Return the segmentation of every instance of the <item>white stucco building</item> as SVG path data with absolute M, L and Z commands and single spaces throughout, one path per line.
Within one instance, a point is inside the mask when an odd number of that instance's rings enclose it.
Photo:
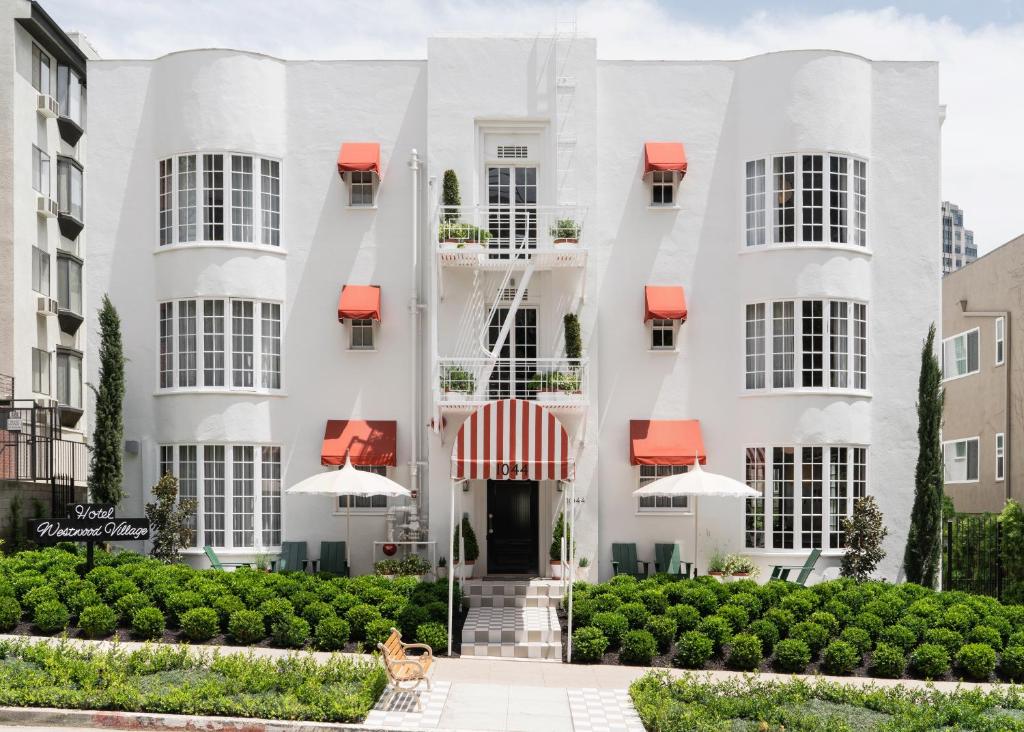
M 691 506 L 639 504 L 631 493 L 641 482 L 705 458 L 707 469 L 746 479 L 766 497 L 746 505 L 711 499 L 701 504 L 701 573 L 713 551 L 750 553 L 762 567 L 801 562 L 813 546 L 825 551 L 818 570 L 837 565 L 843 540 L 837 524 L 859 494 L 876 495 L 890 530 L 881 576 L 897 578 L 912 500 L 916 439 L 915 399 L 920 341 L 939 310 L 939 108 L 937 64 L 875 61 L 835 51 L 793 51 L 734 61 L 608 61 L 598 59 L 595 39 L 566 36 L 526 38 L 433 38 L 420 61 L 287 61 L 239 51 L 198 49 L 153 59 L 90 62 L 89 302 L 108 292 L 122 315 L 128 363 L 126 437 L 140 448 L 126 457 L 126 515 L 138 515 L 162 469 L 174 471 L 199 503 L 197 544 L 241 560 L 276 551 L 282 540 L 307 541 L 312 558 L 321 540 L 345 539 L 344 513 L 321 498 L 282 495 L 282 489 L 349 455 L 415 490 L 423 521 L 445 557 L 452 485 L 480 541 L 477 574 L 546 574 L 551 531 L 563 494 L 558 478 L 575 479 L 577 551 L 609 576 L 612 542 L 636 542 L 641 559 L 653 560 L 653 543 L 679 541 L 687 558 L 695 545 Z M 384 505 L 355 505 L 350 545 L 354 572 L 371 570 L 372 541 L 385 538 Z M 442 176 L 449 168 L 459 176 L 462 207 L 440 210 Z M 583 351 L 578 361 L 565 358 L 565 314 L 579 317 Z

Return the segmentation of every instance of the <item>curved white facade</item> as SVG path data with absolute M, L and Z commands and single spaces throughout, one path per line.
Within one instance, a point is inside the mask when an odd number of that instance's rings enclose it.
M 451 441 L 468 410 L 438 391 L 446 363 L 470 363 L 499 329 L 485 327 L 500 284 L 510 290 L 505 308 L 530 312 L 512 327 L 507 346 L 532 369 L 564 356 L 562 316 L 575 311 L 581 324 L 586 370 L 582 399 L 557 414 L 573 435 L 576 466 L 577 550 L 608 576 L 611 542 L 637 542 L 641 558 L 653 559 L 653 543 L 677 541 L 692 556 L 694 524 L 689 511 L 641 511 L 632 495 L 641 473 L 629 460 L 629 420 L 700 419 L 708 468 L 743 479 L 749 449 L 794 448 L 791 539 L 745 547 L 744 506 L 710 499 L 701 507 L 701 572 L 713 550 L 751 553 L 764 568 L 801 559 L 817 541 L 833 567 L 842 549 L 830 548 L 828 517 L 835 463 L 852 491 L 855 449 L 866 493 L 877 496 L 890 530 L 881 576 L 897 578 L 912 497 L 916 439 L 915 401 L 918 346 L 937 310 L 940 270 L 930 250 L 938 235 L 939 119 L 936 64 L 876 62 L 831 51 L 785 52 L 731 62 L 599 62 L 592 40 L 431 38 L 426 61 L 291 62 L 229 50 L 188 51 L 149 61 L 94 61 L 90 70 L 90 302 L 108 292 L 121 313 L 129 363 L 125 437 L 142 443 L 138 456 L 127 456 L 127 514 L 138 513 L 161 468 L 161 447 L 197 446 L 199 464 L 207 446 L 224 446 L 227 468 L 223 508 L 202 505 L 217 460 L 199 468 L 200 511 L 225 517 L 223 552 L 247 557 L 276 550 L 276 540 L 306 540 L 315 558 L 319 541 L 344 538 L 345 516 L 319 500 L 299 495 L 282 499 L 280 533 L 261 535 L 260 514 L 277 510 L 263 499 L 317 471 L 326 419 L 396 420 L 395 480 L 409 486 L 413 432 L 418 443 L 420 502 L 441 555 L 448 539 Z M 451 267 L 436 250 L 436 206 L 445 169 L 458 173 L 466 217 L 482 211 L 481 225 L 495 227 L 487 208 L 505 168 L 514 192 L 526 191 L 537 211 L 580 212 L 585 260 L 509 273 L 484 256 L 481 266 Z M 822 166 L 821 241 L 747 245 L 747 162 L 766 159 L 764 203 L 768 241 L 774 237 L 773 161 L 788 156 Z M 747 388 L 747 305 L 794 302 L 794 385 L 787 388 Z M 252 241 L 237 242 L 228 222 L 219 241 L 203 235 L 208 170 L 200 161 L 197 187 L 181 178 L 191 156 L 223 160 L 223 210 L 240 222 L 252 210 Z M 643 322 L 644 285 L 683 285 L 689 313 L 671 350 L 651 350 L 651 327 Z M 689 165 L 670 206 L 651 207 L 652 177 L 643 175 L 645 141 L 683 141 Z M 351 323 L 338 323 L 338 298 L 343 284 L 380 286 L 382 312 L 371 351 L 351 349 Z M 348 205 L 356 177 L 340 178 L 335 165 L 342 142 L 379 142 L 381 165 L 372 208 Z M 545 575 L 550 529 L 563 493 L 542 480 L 523 536 L 532 571 Z M 384 539 L 384 514 L 372 508 L 356 511 L 350 544 L 355 572 L 371 569 L 372 541 Z M 480 539 L 482 571 L 488 571 L 489 496 L 486 481 L 471 481 L 459 498 Z M 803 387 L 804 336 L 818 321 L 802 318 L 801 303 L 821 303 L 822 386 Z M 205 302 L 225 307 L 224 384 L 203 372 L 206 356 L 222 350 L 206 340 Z M 277 325 L 261 303 L 280 305 L 279 387 L 261 384 Z M 161 226 L 187 224 L 194 186 L 199 231 L 191 241 L 161 243 Z M 161 303 L 195 301 L 196 319 L 176 304 L 173 333 L 161 331 Z M 805 484 L 799 460 L 821 448 L 823 476 Z M 797 231 L 814 192 L 794 176 Z M 279 206 L 279 245 L 262 244 L 265 216 Z M 767 382 L 782 344 L 767 324 Z M 408 304 L 417 280 L 422 313 L 418 342 Z M 269 464 L 246 484 L 249 446 Z M 766 536 L 773 534 L 771 463 L 769 457 Z M 408 163 L 415 148 L 423 161 L 419 192 Z M 160 188 L 163 160 L 172 160 L 168 188 Z M 413 275 L 413 240 L 418 241 L 421 272 Z M 231 339 L 253 327 L 253 345 Z M 196 356 L 196 376 L 180 364 Z

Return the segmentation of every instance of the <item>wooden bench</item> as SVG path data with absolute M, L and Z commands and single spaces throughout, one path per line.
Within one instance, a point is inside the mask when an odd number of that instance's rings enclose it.
M 425 683 L 427 690 L 431 691 L 431 682 L 428 675 L 433 663 L 432 649 L 427 644 L 409 643 L 402 643 L 400 631 L 392 627 L 391 634 L 385 643 L 378 643 L 378 649 L 381 651 L 389 681 L 389 685 L 393 691 L 417 691 L 416 703 L 418 709 L 421 709 L 419 684 Z M 405 653 L 410 649 L 422 650 L 423 654 L 410 656 Z

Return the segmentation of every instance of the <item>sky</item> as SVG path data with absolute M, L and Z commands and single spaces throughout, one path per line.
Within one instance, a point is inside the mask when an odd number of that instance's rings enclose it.
M 569 28 L 574 19 L 577 32 L 598 38 L 598 58 L 730 59 L 789 48 L 833 48 L 889 60 L 935 60 L 940 62 L 940 101 L 948 107 L 943 130 L 942 197 L 963 207 L 965 225 L 973 230 L 981 254 L 1024 232 L 1024 133 L 1024 0 L 907 0 L 900 2 L 861 0 L 852 2 L 776 0 L 588 0 L 559 4 L 537 0 L 238 0 L 41 0 L 42 5 L 64 29 L 84 32 L 102 57 L 110 58 L 149 58 L 190 47 L 227 47 L 258 51 L 286 58 L 425 58 L 427 37 L 447 33 L 548 33 Z

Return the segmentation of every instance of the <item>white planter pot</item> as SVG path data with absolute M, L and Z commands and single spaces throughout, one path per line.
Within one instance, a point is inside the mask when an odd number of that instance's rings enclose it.
M 474 575 L 475 565 L 475 561 L 473 562 L 469 562 L 464 565 L 460 562 L 455 564 L 456 579 L 472 579 Z
M 726 582 L 726 577 L 724 573 L 715 573 L 709 572 L 708 575 L 715 579 L 719 582 Z
M 575 579 L 580 581 L 589 582 L 590 574 L 590 567 L 589 565 L 585 567 L 577 567 L 575 574 Z
M 552 579 L 562 579 L 562 565 L 560 561 L 550 561 L 550 575 Z
M 447 565 L 443 567 L 436 567 L 436 574 L 439 579 L 447 579 L 448 574 L 448 570 Z

